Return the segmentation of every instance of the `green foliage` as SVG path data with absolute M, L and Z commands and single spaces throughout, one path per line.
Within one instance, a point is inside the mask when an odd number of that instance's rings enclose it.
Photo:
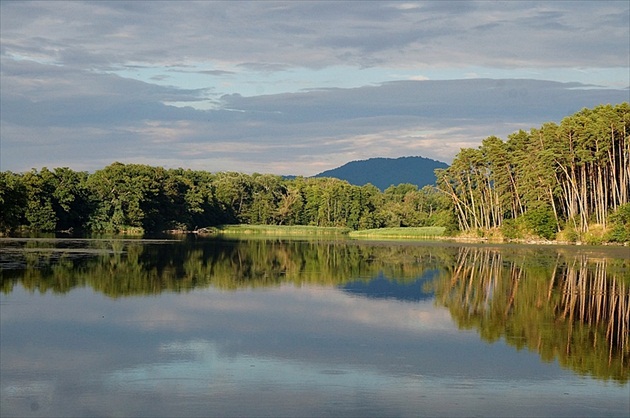
M 529 210 L 525 213 L 524 218 L 526 226 L 537 235 L 548 240 L 552 240 L 556 237 L 557 227 L 552 210 L 549 206 L 541 205 L 537 207 Z
M 509 239 L 518 239 L 523 238 L 523 236 L 520 225 L 520 222 L 514 219 L 505 219 L 502 224 L 500 230 L 504 238 Z
M 22 181 L 26 189 L 27 197 L 27 202 L 25 212 L 25 217 L 32 229 L 43 231 L 55 231 L 58 219 L 53 206 L 53 200 L 56 183 L 53 174 L 45 167 L 39 172 L 33 170 L 27 173 L 23 176 Z
M 562 120 L 560 124 L 546 123 L 528 132 L 520 131 L 509 136 L 506 142 L 492 136 L 485 139 L 478 149 L 462 149 L 448 169 L 436 170 L 438 188 L 451 199 L 460 231 L 472 231 L 478 229 L 489 230 L 502 226 L 506 220 L 524 218 L 526 227 L 536 234 L 547 239 L 552 239 L 561 226 L 572 222 L 580 237 L 586 237 L 591 224 L 606 225 L 611 209 L 630 202 L 630 157 L 627 151 L 630 147 L 630 104 L 622 103 L 617 105 L 603 105 L 581 111 Z M 503 231 L 509 238 L 518 236 L 517 231 L 509 223 Z M 618 227 L 609 239 L 623 240 L 623 227 Z M 591 233 L 590 238 L 600 240 Z
M 23 224 L 28 197 L 26 188 L 19 175 L 6 171 L 8 172 L 0 172 L 0 232 L 6 232 L 14 230 Z
M 586 233 L 585 235 L 585 239 L 584 240 L 587 245 L 601 245 L 603 242 L 603 238 L 602 236 L 590 233 Z
M 612 242 L 624 243 L 625 242 L 630 242 L 630 203 L 626 203 L 626 204 L 619 206 L 615 212 L 610 217 L 610 230 L 606 236 L 606 240 Z
M 66 167 L 54 169 L 54 179 L 55 189 L 53 193 L 53 200 L 57 218 L 56 230 L 76 229 L 81 230 L 85 228 L 88 219 L 88 215 L 92 209 L 89 192 L 87 186 L 88 173 L 84 172 L 76 172 Z
M 567 242 L 574 243 L 578 241 L 579 239 L 579 235 L 577 231 L 572 226 L 568 226 L 559 234 L 562 236 L 562 240 Z
M 219 180 L 213 188 L 214 178 L 208 173 L 179 170 L 166 170 L 162 168 L 142 165 L 115 163 L 90 175 L 87 183 L 95 206 L 90 215 L 88 224 L 91 230 L 97 231 L 116 232 L 128 230 L 145 231 L 158 231 L 170 229 L 189 229 L 198 226 L 208 226 L 217 225 L 233 219 L 221 206 L 227 203 L 218 200 L 214 188 L 218 188 L 222 193 L 227 190 L 236 190 L 233 183 L 224 184 Z M 235 205 L 233 200 L 226 204 Z

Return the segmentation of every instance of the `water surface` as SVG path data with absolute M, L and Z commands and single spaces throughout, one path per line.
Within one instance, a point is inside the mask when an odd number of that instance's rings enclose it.
M 1 240 L 2 293 L 0 297 L 0 416 L 520 416 L 629 416 L 630 402 L 628 329 L 630 257 L 623 251 L 594 248 L 495 246 L 464 246 L 436 243 L 361 243 L 350 241 L 248 240 Z

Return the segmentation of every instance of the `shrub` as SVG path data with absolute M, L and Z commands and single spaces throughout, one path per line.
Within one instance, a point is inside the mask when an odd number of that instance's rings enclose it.
M 610 225 L 609 232 L 605 235 L 605 239 L 610 242 L 617 242 L 621 243 L 626 242 L 630 242 L 630 203 L 619 206 L 616 211 L 609 217 Z
M 557 224 L 552 209 L 546 205 L 542 205 L 527 211 L 524 216 L 527 227 L 537 235 L 548 240 L 552 240 L 555 238 L 557 230 Z
M 519 226 L 516 220 L 512 219 L 505 219 L 502 224 L 500 229 L 502 234 L 504 238 L 509 239 L 515 239 L 522 238 L 522 234 L 520 230 Z
M 579 237 L 579 235 L 575 229 L 576 228 L 570 227 L 565 228 L 561 233 L 559 233 L 557 238 L 562 241 L 565 241 L 570 243 L 574 243 L 578 241 Z

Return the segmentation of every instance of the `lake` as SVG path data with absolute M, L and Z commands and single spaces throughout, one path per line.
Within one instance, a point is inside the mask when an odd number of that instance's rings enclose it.
M 63 417 L 194 416 L 239 417 L 356 416 L 366 417 L 467 416 L 590 417 L 630 415 L 630 347 L 627 328 L 630 317 L 630 253 L 627 248 L 495 245 L 465 245 L 441 242 L 371 242 L 346 239 L 221 239 L 189 237 L 181 239 L 0 239 L 1 286 L 0 303 L 0 416 L 5 417 Z

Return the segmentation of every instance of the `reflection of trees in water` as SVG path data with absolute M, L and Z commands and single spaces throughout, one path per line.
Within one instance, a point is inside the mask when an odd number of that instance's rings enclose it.
M 628 325 L 630 320 L 630 297 L 629 284 L 616 275 L 608 273 L 608 261 L 604 259 L 589 260 L 585 255 L 573 259 L 571 264 L 560 270 L 556 287 L 561 291 L 560 302 L 554 306 L 556 315 L 571 324 L 567 337 L 566 352 L 570 353 L 574 330 L 588 324 L 589 334 L 591 329 L 600 330 L 605 328 L 605 333 L 597 332 L 593 333 L 592 343 L 594 347 L 598 345 L 608 346 L 608 352 L 609 364 L 615 361 L 619 361 L 622 368 L 628 369 L 629 337 Z M 622 355 L 615 359 L 614 352 L 616 348 Z M 550 288 L 554 282 L 550 281 Z
M 307 242 L 284 240 L 220 241 L 221 240 L 150 244 L 140 241 L 97 241 L 68 249 L 57 246 L 28 244 L 27 252 L 5 251 L 4 255 L 16 255 L 25 269 L 5 269 L 0 276 L 2 292 L 9 293 L 17 283 L 31 291 L 65 293 L 76 287 L 89 287 L 111 297 L 119 297 L 187 291 L 196 288 L 213 287 L 226 290 L 274 286 L 284 283 L 335 286 L 358 280 L 368 281 L 380 275 L 402 281 L 414 281 L 428 270 L 438 270 L 442 272 L 432 285 L 438 303 L 447 307 L 460 328 L 476 329 L 484 340 L 492 342 L 504 338 L 510 345 L 535 351 L 546 361 L 555 361 L 582 374 L 625 382 L 629 377 L 630 268 L 628 259 L 603 257 L 538 248 L 447 246 L 380 245 L 339 241 L 323 242 Z
M 628 330 L 630 318 L 630 293 L 627 261 L 622 260 L 617 263 L 604 258 L 596 258 L 585 255 L 566 255 L 529 257 L 516 254 L 505 254 L 495 249 L 462 247 L 459 251 L 457 261 L 450 269 L 450 275 L 435 283 L 436 302 L 447 307 L 461 328 L 477 329 L 484 340 L 495 341 L 502 337 L 510 344 L 520 349 L 525 347 L 539 353 L 544 360 L 551 361 L 557 358 L 559 363 L 580 373 L 602 378 L 610 378 L 624 382 L 628 380 L 630 353 Z
M 76 257 L 77 253 L 64 253 L 60 250 L 55 258 L 23 257 L 20 262 L 24 264 L 24 269 L 2 271 L 2 290 L 8 293 L 18 281 L 28 290 L 66 292 L 77 286 L 88 286 L 109 296 L 116 297 L 159 293 L 163 291 L 181 291 L 210 286 L 227 290 L 231 289 L 273 286 L 283 283 L 327 285 L 337 285 L 360 279 L 368 280 L 380 274 L 400 280 L 413 280 L 429 269 L 435 269 L 444 255 L 438 253 L 444 249 L 410 248 L 405 246 L 361 245 L 340 241 L 323 242 L 279 241 L 232 241 L 210 240 L 191 244 L 184 242 L 150 245 L 139 242 L 96 242 L 93 249 L 101 250 L 90 257 Z M 49 254 L 48 249 L 41 248 L 43 254 Z

